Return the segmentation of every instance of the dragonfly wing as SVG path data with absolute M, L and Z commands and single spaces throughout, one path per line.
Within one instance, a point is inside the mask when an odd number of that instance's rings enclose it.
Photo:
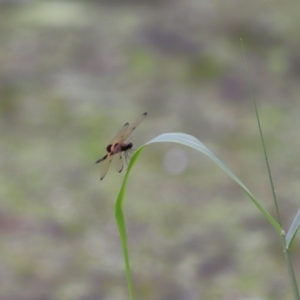
M 115 154 L 113 160 L 115 168 L 119 173 L 123 170 L 123 165 L 122 152 L 118 152 L 120 153 Z
M 109 168 L 110 163 L 113 157 L 111 155 L 107 155 L 107 158 L 106 159 L 102 161 L 101 165 L 100 176 L 100 180 L 102 180 L 105 176 L 106 175 Z
M 111 140 L 110 144 L 118 143 L 123 140 L 124 140 L 123 136 L 124 136 L 129 126 L 129 123 L 126 123 L 118 132 L 112 140 Z
M 123 168 L 122 147 L 121 144 L 132 132 L 143 120 L 147 115 L 147 113 L 144 113 L 134 122 L 129 126 L 129 123 L 125 123 L 123 127 L 119 130 L 115 137 L 112 140 L 107 148 L 107 155 L 100 159 L 95 163 L 97 163 L 101 162 L 100 181 L 104 178 L 108 171 L 112 159 L 114 159 L 114 164 L 117 171 L 120 172 L 124 169 Z
M 147 115 L 147 113 L 145 113 L 141 115 L 136 121 L 132 123 L 124 133 L 122 136 L 122 139 L 119 141 L 122 142 L 128 138 L 128 137 L 134 130 L 143 120 Z

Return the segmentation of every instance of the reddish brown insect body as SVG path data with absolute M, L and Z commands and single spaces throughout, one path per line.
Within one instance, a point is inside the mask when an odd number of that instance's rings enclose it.
M 120 172 L 123 170 L 123 165 L 122 152 L 124 152 L 126 159 L 129 150 L 132 149 L 133 145 L 132 142 L 124 143 L 125 140 L 142 121 L 147 115 L 147 113 L 145 113 L 137 119 L 130 127 L 128 122 L 124 125 L 111 142 L 106 148 L 107 154 L 100 159 L 95 162 L 98 163 L 102 162 L 101 166 L 101 170 L 100 181 L 104 178 L 109 168 L 110 163 L 114 158 L 114 164 L 117 171 Z

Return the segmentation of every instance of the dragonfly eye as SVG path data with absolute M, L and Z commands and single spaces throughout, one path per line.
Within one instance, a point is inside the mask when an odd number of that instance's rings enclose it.
M 129 141 L 127 148 L 130 149 L 133 147 L 133 144 L 130 142 Z
M 112 149 L 110 148 L 112 148 L 112 144 L 108 145 L 106 148 L 107 152 L 109 152 L 110 153 Z

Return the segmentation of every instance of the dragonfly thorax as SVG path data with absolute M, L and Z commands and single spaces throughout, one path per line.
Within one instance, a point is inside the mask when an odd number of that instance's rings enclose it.
M 130 141 L 129 143 L 119 143 L 111 144 L 106 147 L 107 152 L 111 154 L 115 154 L 121 152 L 123 152 L 129 150 L 133 147 L 133 145 Z

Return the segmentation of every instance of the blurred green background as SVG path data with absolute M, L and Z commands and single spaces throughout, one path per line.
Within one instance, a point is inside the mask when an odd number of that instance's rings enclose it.
M 300 1 L 249 0 L 211 1 L 207 0 L 47 1 L 2 1 L 0 5 L 0 124 L 1 128 L 0 177 L 0 300 L 128 300 L 122 252 L 114 216 L 114 205 L 124 174 L 118 174 L 112 166 L 103 182 L 99 181 L 100 167 L 93 163 L 105 154 L 107 143 L 125 122 L 130 122 L 147 110 L 148 116 L 130 138 L 136 147 L 161 133 L 178 131 L 193 135 L 202 141 L 222 160 L 226 163 L 275 216 L 269 183 L 248 85 L 253 84 L 254 94 L 257 100 L 284 225 L 287 230 L 299 206 L 299 155 L 300 40 Z M 189 149 L 173 144 L 160 144 L 147 147 L 131 175 L 124 206 L 128 230 L 129 247 L 136 298 L 145 300 L 252 299 L 292 299 L 291 292 L 279 238 L 255 207 L 233 182 L 207 158 Z M 297 237 L 293 250 L 296 273 L 300 270 L 299 242 Z M 239 38 L 243 38 L 251 79 L 247 75 Z

